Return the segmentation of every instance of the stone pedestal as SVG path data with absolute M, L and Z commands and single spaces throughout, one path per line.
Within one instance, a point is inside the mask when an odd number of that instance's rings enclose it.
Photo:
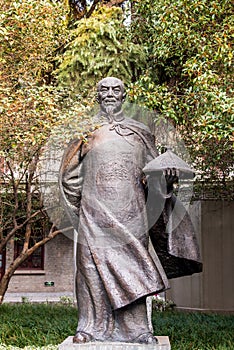
M 169 350 L 171 349 L 169 339 L 169 337 L 165 336 L 157 336 L 159 343 L 157 344 L 152 345 L 148 344 L 130 343 L 116 342 L 91 342 L 83 344 L 74 344 L 72 340 L 73 338 L 74 337 L 70 336 L 64 340 L 64 342 L 59 345 L 58 350 Z

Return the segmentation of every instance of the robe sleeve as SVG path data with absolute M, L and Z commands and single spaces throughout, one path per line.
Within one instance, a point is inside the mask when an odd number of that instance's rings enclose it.
M 155 251 L 169 279 L 198 273 L 202 271 L 202 266 L 198 244 L 195 230 L 192 223 L 190 216 L 183 204 L 173 193 L 172 188 L 169 188 L 163 173 L 157 173 L 156 175 L 147 175 L 147 207 L 150 238 Z M 152 155 L 151 146 L 148 158 L 148 162 Z
M 155 251 L 159 258 L 168 278 L 170 279 L 198 273 L 202 271 L 202 265 L 200 257 L 199 248 L 195 231 L 189 214 L 186 210 L 183 205 L 173 194 L 171 197 L 166 199 L 163 210 L 155 224 L 150 229 L 150 237 Z
M 72 224 L 73 228 L 77 230 L 79 219 L 79 212 L 82 190 L 83 177 L 82 172 L 82 162 L 79 156 L 81 152 L 82 142 L 83 141 L 77 140 L 70 143 L 68 147 L 65 151 L 63 157 L 60 168 L 59 177 L 59 184 L 61 196 L 61 204 L 65 211 L 65 213 L 70 224 Z

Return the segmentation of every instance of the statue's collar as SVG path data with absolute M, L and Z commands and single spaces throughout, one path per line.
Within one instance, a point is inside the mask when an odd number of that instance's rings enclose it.
M 119 122 L 125 119 L 124 114 L 122 110 L 118 111 L 120 112 L 115 113 L 112 115 L 109 114 L 103 111 L 101 111 L 98 113 L 98 117 L 105 117 L 107 119 L 109 123 L 118 122 Z

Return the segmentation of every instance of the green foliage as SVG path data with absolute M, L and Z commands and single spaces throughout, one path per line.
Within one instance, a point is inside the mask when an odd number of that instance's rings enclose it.
M 58 101 L 59 97 L 50 89 L 44 86 L 40 87 L 36 86 L 27 86 L 27 88 L 17 90 L 13 92 L 11 88 L 2 90 L 2 102 L 0 118 L 1 130 L 1 144 L 0 155 L 18 163 L 19 167 L 23 167 L 23 162 L 28 162 L 30 158 L 43 144 L 49 135 L 52 125 L 58 121 L 60 112 L 58 108 Z
M 77 92 L 83 95 L 90 93 L 90 89 L 94 87 L 98 81 L 106 76 L 117 76 L 128 84 L 141 68 L 145 58 L 141 47 L 129 41 L 129 35 L 127 29 L 122 25 L 123 19 L 122 9 L 115 7 L 110 8 L 102 6 L 92 14 L 90 18 L 80 20 L 77 24 L 77 28 L 71 31 L 71 42 L 66 46 L 64 54 L 59 59 L 60 65 L 58 73 L 59 75 L 59 81 L 62 85 L 69 86 Z
M 152 303 L 152 309 L 159 312 L 166 311 L 173 309 L 176 305 L 172 300 L 165 300 L 162 298 L 153 298 Z
M 232 46 L 233 32 L 233 6 L 228 0 L 214 1 L 202 0 L 198 2 L 184 0 L 162 1 L 145 1 L 135 3 L 135 20 L 132 25 L 133 39 L 147 47 L 148 66 L 146 74 L 142 75 L 138 81 L 132 85 L 129 93 L 132 100 L 157 111 L 174 123 L 184 138 L 195 166 L 202 179 L 209 179 L 227 181 L 232 170 L 233 152 L 234 113 L 233 84 Z
M 60 299 L 60 303 L 63 305 L 67 305 L 71 306 L 74 305 L 74 299 L 72 297 L 66 296 L 61 296 Z
M 233 109 L 234 99 L 225 92 L 220 91 L 218 87 L 213 86 L 213 91 L 207 91 L 205 90 L 197 92 L 189 88 L 183 89 L 183 93 L 176 94 L 171 87 L 168 87 L 165 83 L 161 85 L 155 83 L 146 75 L 133 85 L 129 92 L 130 99 L 138 103 L 158 111 L 161 116 L 174 123 L 177 130 L 183 138 L 190 154 L 191 159 L 200 179 L 205 180 L 222 180 L 224 185 L 230 178 L 230 174 L 232 170 L 233 160 L 233 146 L 234 118 Z
M 155 79 L 167 80 L 173 77 L 187 76 L 193 79 L 205 74 L 205 80 L 209 82 L 210 80 L 223 78 L 230 87 L 231 85 L 229 79 L 231 76 L 230 66 L 233 57 L 231 45 L 232 41 L 233 19 L 232 15 L 233 11 L 233 7 L 229 0 L 214 1 L 202 0 L 198 2 L 190 0 L 166 0 L 152 1 L 147 0 L 136 3 L 135 7 L 136 12 L 133 28 L 136 34 L 135 40 L 137 39 L 147 46 L 151 70 L 161 69 L 160 76 L 155 75 Z M 221 77 L 216 75 L 219 72 L 223 73 Z
M 39 2 L 35 0 L 24 0 L 22 1 L 2 1 L 1 5 L 0 42 L 1 46 L 0 57 L 0 102 L 0 155 L 21 169 L 25 167 L 46 141 L 52 127 L 58 122 L 61 112 L 61 92 L 52 86 L 47 84 L 51 79 L 51 73 L 54 67 L 53 58 L 56 52 L 66 39 L 65 10 L 63 5 L 54 1 L 44 0 Z
M 53 69 L 53 59 L 54 51 L 59 48 L 65 39 L 66 29 L 65 17 L 66 13 L 64 5 L 56 1 L 43 0 L 39 1 L 32 0 L 12 1 L 0 1 L 1 6 L 0 39 L 1 50 L 0 61 L 1 70 L 0 81 L 5 78 L 6 84 L 24 84 L 24 82 L 47 81 L 48 75 Z
M 0 128 L 1 133 L 0 146 L 0 155 L 18 166 L 22 169 L 40 149 L 48 138 L 52 127 L 57 125 L 62 113 L 62 105 L 68 102 L 67 92 L 61 90 L 52 85 L 52 72 L 54 68 L 54 55 L 66 41 L 68 36 L 68 30 L 66 26 L 66 7 L 61 2 L 47 0 L 39 1 L 34 0 L 10 1 L 1 1 L 0 45 L 1 43 L 0 60 Z

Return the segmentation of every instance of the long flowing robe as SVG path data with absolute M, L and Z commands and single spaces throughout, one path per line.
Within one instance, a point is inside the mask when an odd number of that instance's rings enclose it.
M 130 341 L 149 331 L 145 306 L 145 297 L 166 290 L 169 286 L 167 275 L 157 255 L 149 253 L 149 231 L 146 206 L 146 191 L 142 169 L 155 156 L 154 139 L 145 125 L 128 118 L 122 120 L 104 124 L 92 134 L 87 143 L 75 141 L 70 145 L 65 153 L 61 167 L 61 174 L 60 181 L 63 201 L 74 227 L 78 232 L 77 255 L 77 274 L 76 278 L 79 319 L 77 331 L 89 334 L 95 339 L 100 340 L 108 339 Z M 167 250 L 163 240 L 158 239 L 157 231 L 161 237 L 165 237 L 165 222 L 162 234 L 157 225 L 151 230 L 153 242 L 160 247 L 161 251 Z M 191 260 L 198 260 L 196 241 L 194 235 L 190 231 L 190 251 L 192 241 L 194 253 Z M 160 201 L 160 205 L 155 207 L 163 208 L 169 202 L 158 195 L 154 201 Z M 185 246 L 178 256 L 183 259 L 183 253 L 188 256 Z M 163 217 L 158 214 L 160 223 Z

